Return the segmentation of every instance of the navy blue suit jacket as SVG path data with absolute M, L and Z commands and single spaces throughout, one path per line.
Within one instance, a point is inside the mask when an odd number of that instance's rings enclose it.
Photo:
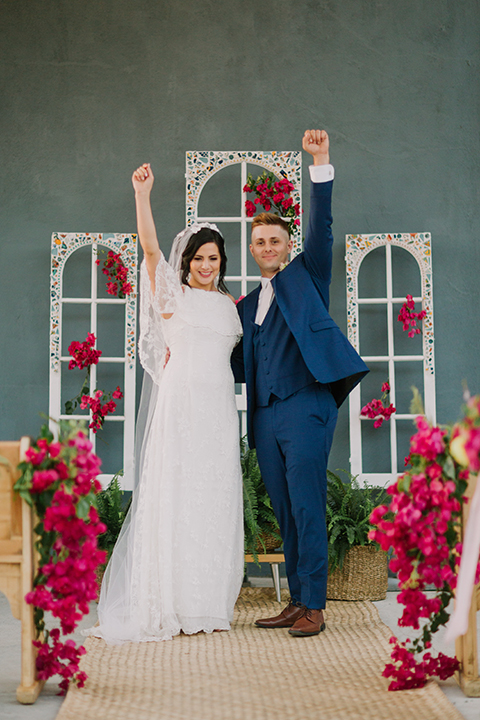
M 338 407 L 368 371 L 368 368 L 350 343 L 329 315 L 329 289 L 332 263 L 331 200 L 333 181 L 322 183 L 311 183 L 311 201 L 309 221 L 304 243 L 304 250 L 291 261 L 285 269 L 275 275 L 272 282 L 278 306 L 299 347 L 305 364 L 318 382 L 329 385 Z M 243 341 L 236 347 L 232 356 L 232 367 L 237 382 L 247 382 L 247 409 L 249 442 L 251 447 L 255 447 L 252 429 L 252 419 L 255 408 L 255 371 L 253 337 L 253 322 L 255 318 L 260 290 L 259 286 L 238 303 L 237 307 L 242 323 L 244 332 Z M 284 368 L 275 368 L 274 361 L 270 371 L 280 374 L 285 372 Z

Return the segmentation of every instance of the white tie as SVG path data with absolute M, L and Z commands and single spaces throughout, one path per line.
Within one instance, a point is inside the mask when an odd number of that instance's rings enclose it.
M 270 278 L 261 277 L 261 290 L 259 296 L 257 310 L 255 319 L 255 323 L 261 326 L 267 314 L 274 296 L 273 286 Z

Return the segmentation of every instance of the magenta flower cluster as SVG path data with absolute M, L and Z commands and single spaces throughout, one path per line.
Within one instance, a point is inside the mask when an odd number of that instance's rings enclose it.
M 85 409 L 90 408 L 92 415 L 92 420 L 89 425 L 89 428 L 92 428 L 94 433 L 103 427 L 104 422 L 107 415 L 114 412 L 117 406 L 113 399 L 121 399 L 123 394 L 118 385 L 116 390 L 106 395 L 101 390 L 97 390 L 93 396 L 85 395 L 82 396 L 80 405 L 81 409 Z M 102 397 L 104 402 L 100 401 Z
M 113 400 L 122 398 L 123 394 L 119 386 L 112 392 L 106 393 L 101 390 L 95 390 L 93 395 L 89 395 L 90 375 L 90 365 L 98 363 L 102 351 L 93 349 L 96 339 L 94 333 L 88 333 L 86 340 L 81 343 L 74 341 L 69 345 L 69 353 L 73 357 L 69 364 L 69 369 L 76 368 L 87 368 L 87 373 L 80 392 L 73 398 L 65 403 L 65 414 L 71 415 L 78 406 L 82 409 L 91 409 L 92 417 L 89 427 L 95 433 L 102 428 L 107 415 L 113 413 L 118 405 Z
M 422 310 L 418 313 L 414 312 L 415 304 L 411 295 L 406 295 L 406 301 L 403 305 L 398 316 L 398 321 L 403 323 L 403 331 L 408 331 L 408 336 L 413 337 L 421 332 L 420 328 L 417 325 L 417 320 L 423 320 L 426 316 L 426 311 Z
M 77 367 L 80 369 L 91 366 L 93 364 L 98 364 L 99 358 L 102 354 L 103 351 L 95 350 L 94 347 L 96 340 L 94 333 L 88 333 L 85 341 L 81 343 L 73 340 L 68 349 L 69 354 L 73 357 L 69 362 L 69 370 Z
M 399 644 L 396 638 L 392 637 L 389 642 L 395 645 L 390 656 L 394 662 L 386 665 L 383 676 L 389 678 L 393 678 L 389 686 L 389 690 L 399 690 L 423 687 L 431 676 L 436 675 L 439 679 L 444 680 L 452 676 L 459 666 L 458 661 L 440 652 L 437 657 L 432 657 L 431 652 L 424 652 L 421 664 L 417 661 L 413 653 L 403 644 Z
M 388 406 L 383 405 L 390 392 L 390 386 L 387 380 L 382 386 L 382 392 L 383 394 L 381 399 L 374 398 L 364 406 L 363 406 L 359 415 L 373 419 L 374 419 L 374 428 L 377 428 L 381 426 L 384 420 L 389 420 L 392 414 L 396 413 L 396 409 L 391 402 Z
M 243 187 L 243 192 L 248 193 L 255 193 L 256 196 L 253 202 L 248 199 L 245 202 L 245 206 L 247 217 L 253 217 L 259 205 L 267 212 L 275 212 L 283 218 L 288 220 L 290 232 L 293 232 L 294 228 L 300 224 L 299 216 L 302 212 L 298 203 L 294 204 L 291 194 L 294 190 L 294 186 L 286 177 L 279 180 L 271 173 L 264 172 L 255 181 L 249 173 L 247 180 L 247 184 Z
M 22 496 L 33 505 L 40 521 L 35 530 L 39 538 L 35 544 L 40 554 L 39 568 L 34 579 L 34 590 L 26 595 L 25 600 L 36 607 L 37 637 L 33 644 L 38 648 L 36 665 L 39 680 L 45 680 L 57 674 L 62 677 L 60 684 L 61 694 L 65 693 L 72 680 L 82 688 L 87 677 L 79 668 L 79 659 L 86 652 L 71 639 L 62 640 L 60 636 L 72 633 L 84 615 L 89 612 L 89 603 L 97 597 L 97 567 L 106 560 L 106 553 L 98 548 L 97 539 L 106 529 L 92 503 L 102 487 L 97 479 L 101 461 L 92 451 L 92 445 L 82 431 L 67 423 L 68 433 L 63 425 L 59 442 L 54 442 L 47 428 L 43 428 L 43 434 L 26 453 L 26 461 L 19 466 L 23 474 L 15 486 Z M 43 617 L 46 610 L 60 620 L 60 629 L 46 631 Z
M 107 276 L 108 280 L 106 285 L 108 293 L 114 296 L 117 296 L 122 299 L 131 294 L 133 288 L 127 280 L 128 271 L 124 264 L 120 253 L 117 254 L 110 250 L 107 254 L 107 256 L 103 263 L 102 273 Z M 100 263 L 100 259 L 97 258 L 96 263 L 98 266 Z
M 412 467 L 403 474 L 386 490 L 391 497 L 389 505 L 381 505 L 372 512 L 370 520 L 374 528 L 368 536 L 386 550 L 393 547 L 393 557 L 390 564 L 391 569 L 397 573 L 401 589 L 397 600 L 405 606 L 399 625 L 422 631 L 420 637 L 402 643 L 393 637 L 392 663 L 388 663 L 382 675 L 391 679 L 389 690 L 423 687 L 429 676 L 436 675 L 444 680 L 458 668 L 457 660 L 441 654 L 434 658 L 428 650 L 431 646 L 431 635 L 450 618 L 446 608 L 453 596 L 462 547 L 458 541 L 457 526 L 460 520 L 468 470 L 462 468 L 450 451 L 451 436 L 447 430 L 430 425 L 424 417 L 416 417 L 417 431 L 411 439 L 408 460 Z M 426 586 L 433 586 L 436 590 L 435 597 L 427 597 Z M 480 576 L 480 562 L 476 575 Z

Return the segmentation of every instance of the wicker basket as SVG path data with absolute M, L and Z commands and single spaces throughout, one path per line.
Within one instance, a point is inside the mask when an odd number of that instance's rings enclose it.
M 265 545 L 265 551 L 263 546 L 259 540 L 256 547 L 256 552 L 260 555 L 265 553 L 271 553 L 282 545 L 282 540 L 266 532 L 260 534 L 262 539 Z
M 327 592 L 327 598 L 331 600 L 356 601 L 365 600 L 378 601 L 386 598 L 388 581 L 387 552 L 371 545 L 364 546 L 353 546 L 347 551 L 342 569 L 336 569 L 328 575 Z

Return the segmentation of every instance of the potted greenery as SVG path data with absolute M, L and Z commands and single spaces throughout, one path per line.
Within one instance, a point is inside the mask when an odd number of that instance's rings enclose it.
M 258 554 L 270 552 L 281 546 L 282 542 L 277 521 L 267 492 L 259 468 L 255 450 L 248 447 L 246 438 L 241 438 L 241 461 L 243 481 L 244 515 L 245 553 L 253 555 L 255 562 L 259 564 Z
M 123 475 L 123 471 L 119 471 L 112 479 L 108 486 L 97 494 L 95 501 L 100 521 L 106 526 L 106 530 L 98 539 L 98 544 L 101 549 L 106 551 L 107 555 L 105 563 L 99 566 L 97 573 L 98 583 L 100 585 L 107 564 L 109 560 L 118 537 L 125 518 L 131 503 L 131 497 L 125 507 L 124 498 L 124 492 L 119 483 L 119 477 Z
M 357 479 L 345 471 L 346 481 L 332 471 L 327 471 L 328 484 L 327 493 L 327 525 L 329 560 L 329 572 L 326 598 L 340 600 L 379 600 L 385 598 L 388 580 L 387 555 L 377 544 L 369 539 L 368 534 L 371 529 L 370 514 L 375 507 L 386 502 L 387 496 L 384 488 L 368 485 L 361 487 Z

